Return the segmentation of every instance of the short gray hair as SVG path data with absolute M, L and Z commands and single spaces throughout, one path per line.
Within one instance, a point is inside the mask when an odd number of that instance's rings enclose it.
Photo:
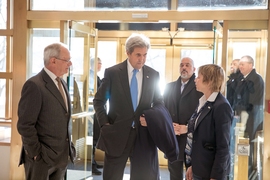
M 247 55 L 244 56 L 242 56 L 240 60 L 240 61 L 244 58 L 246 58 L 247 61 L 245 61 L 252 64 L 253 67 L 254 65 L 254 60 L 251 56 Z
M 146 47 L 147 49 L 147 51 L 150 47 L 150 39 L 144 35 L 142 34 L 132 33 L 134 34 L 130 34 L 132 35 L 128 37 L 125 44 L 126 52 L 131 53 L 133 52 L 135 47 L 139 47 L 142 48 Z
M 54 57 L 59 58 L 61 51 L 61 47 L 67 48 L 65 44 L 61 43 L 53 43 L 49 45 L 44 48 L 44 64 L 45 66 L 48 65 L 50 58 Z

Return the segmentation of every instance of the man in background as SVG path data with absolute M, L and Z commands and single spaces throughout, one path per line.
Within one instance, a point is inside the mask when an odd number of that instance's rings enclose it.
M 240 129 L 240 133 L 242 132 L 244 137 L 249 139 L 250 146 L 249 165 L 249 179 L 253 179 L 255 177 L 260 180 L 262 177 L 261 170 L 261 161 L 257 161 L 260 163 L 254 162 L 254 154 L 258 152 L 254 152 L 254 143 L 256 140 L 256 133 L 262 131 L 263 127 L 263 113 L 264 91 L 264 82 L 262 78 L 256 71 L 254 67 L 254 59 L 250 56 L 246 55 L 241 58 L 239 62 L 239 69 L 243 77 L 238 83 L 236 89 L 236 93 L 234 107 L 235 105 L 235 111 L 239 114 L 241 123 L 242 129 Z M 256 163 L 256 167 L 254 166 Z
M 175 81 L 167 84 L 163 95 L 164 101 L 166 107 L 169 111 L 171 115 L 173 122 L 174 131 L 177 138 L 180 153 L 179 154 L 178 161 L 172 163 L 168 162 L 168 167 L 170 174 L 170 180 L 176 180 L 183 179 L 184 175 L 183 173 L 184 155 L 184 151 L 186 143 L 187 135 L 186 137 L 187 129 L 187 125 L 190 118 L 193 113 L 198 105 L 199 99 L 202 95 L 202 93 L 197 91 L 195 85 L 194 81 L 195 77 L 195 73 L 194 61 L 188 57 L 184 57 L 181 61 L 179 70 L 180 74 L 179 78 Z
M 234 105 L 235 101 L 235 97 L 236 89 L 238 83 L 243 77 L 239 69 L 239 63 L 240 59 L 234 59 L 231 63 L 230 70 L 230 74 L 227 81 L 227 86 L 226 97 L 230 104 L 233 109 L 234 111 L 235 109 Z M 231 129 L 231 139 L 230 146 L 231 160 L 231 164 L 230 168 L 231 168 L 230 172 L 229 179 L 233 180 L 234 178 L 234 164 L 235 150 L 235 131 L 236 123 L 239 122 L 239 117 L 235 111 Z
M 242 79 L 243 75 L 241 73 L 239 69 L 239 63 L 240 59 L 234 59 L 231 64 L 230 69 L 230 74 L 227 81 L 227 86 L 226 97 L 232 107 L 233 107 L 233 105 L 235 94 L 236 87 L 238 82 Z
M 96 145 L 100 135 L 100 129 L 99 124 L 97 119 L 96 114 L 94 114 L 93 119 L 94 119 L 93 130 L 93 143 L 92 166 L 92 173 L 96 175 L 101 175 L 102 173 L 97 169 L 103 168 L 103 165 L 98 164 L 95 159 Z M 102 62 L 100 58 L 98 56 L 97 61 L 97 73 L 100 72 L 102 66 Z M 99 76 L 97 74 L 97 89 L 99 88 L 101 84 L 101 80 Z M 94 67 L 94 62 L 93 65 Z M 90 74 L 91 76 L 91 73 Z
M 71 115 L 71 103 L 67 85 L 61 77 L 68 72 L 69 68 L 72 64 L 69 50 L 67 48 L 63 43 L 55 43 L 47 46 L 44 50 L 44 68 L 36 75 L 27 80 L 24 85 L 22 90 L 21 97 L 18 108 L 18 121 L 17 128 L 19 133 L 22 137 L 22 145 L 23 143 L 20 164 L 24 164 L 26 180 L 57 180 L 63 179 L 67 168 L 69 156 L 72 163 L 75 156 L 75 150 L 71 141 L 70 132 L 68 128 Z

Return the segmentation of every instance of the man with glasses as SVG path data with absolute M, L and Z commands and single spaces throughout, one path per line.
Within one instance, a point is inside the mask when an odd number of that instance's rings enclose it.
M 69 123 L 71 115 L 71 103 L 67 85 L 61 77 L 68 72 L 69 68 L 72 64 L 70 60 L 70 52 L 63 43 L 54 43 L 47 46 L 44 50 L 44 68 L 36 75 L 27 80 L 23 86 L 18 108 L 18 120 L 17 127 L 18 131 L 22 137 L 22 150 L 20 164 L 24 164 L 25 172 L 25 176 L 27 180 L 42 180 L 63 179 L 68 165 L 68 157 L 73 162 L 76 153 L 72 142 L 71 141 L 69 129 Z

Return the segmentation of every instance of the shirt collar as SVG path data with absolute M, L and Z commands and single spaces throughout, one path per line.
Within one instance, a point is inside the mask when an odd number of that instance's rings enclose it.
M 218 94 L 218 92 L 213 92 L 209 97 L 207 100 L 204 94 L 199 100 L 199 103 L 202 104 L 203 104 L 208 101 L 209 102 L 214 102 Z
M 132 74 L 133 73 L 133 69 L 134 69 L 130 63 L 128 59 L 127 62 L 127 69 L 129 74 Z M 142 69 L 137 70 L 140 72 L 141 70 Z
M 45 67 L 44 68 L 45 71 L 54 82 L 57 77 L 55 74 Z

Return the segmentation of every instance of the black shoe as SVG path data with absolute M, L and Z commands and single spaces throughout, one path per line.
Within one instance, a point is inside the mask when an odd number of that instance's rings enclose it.
M 96 167 L 99 169 L 103 168 L 103 165 L 97 164 L 96 163 Z
M 99 171 L 96 167 L 92 167 L 92 174 L 95 175 L 101 175 L 102 174 L 101 171 Z

